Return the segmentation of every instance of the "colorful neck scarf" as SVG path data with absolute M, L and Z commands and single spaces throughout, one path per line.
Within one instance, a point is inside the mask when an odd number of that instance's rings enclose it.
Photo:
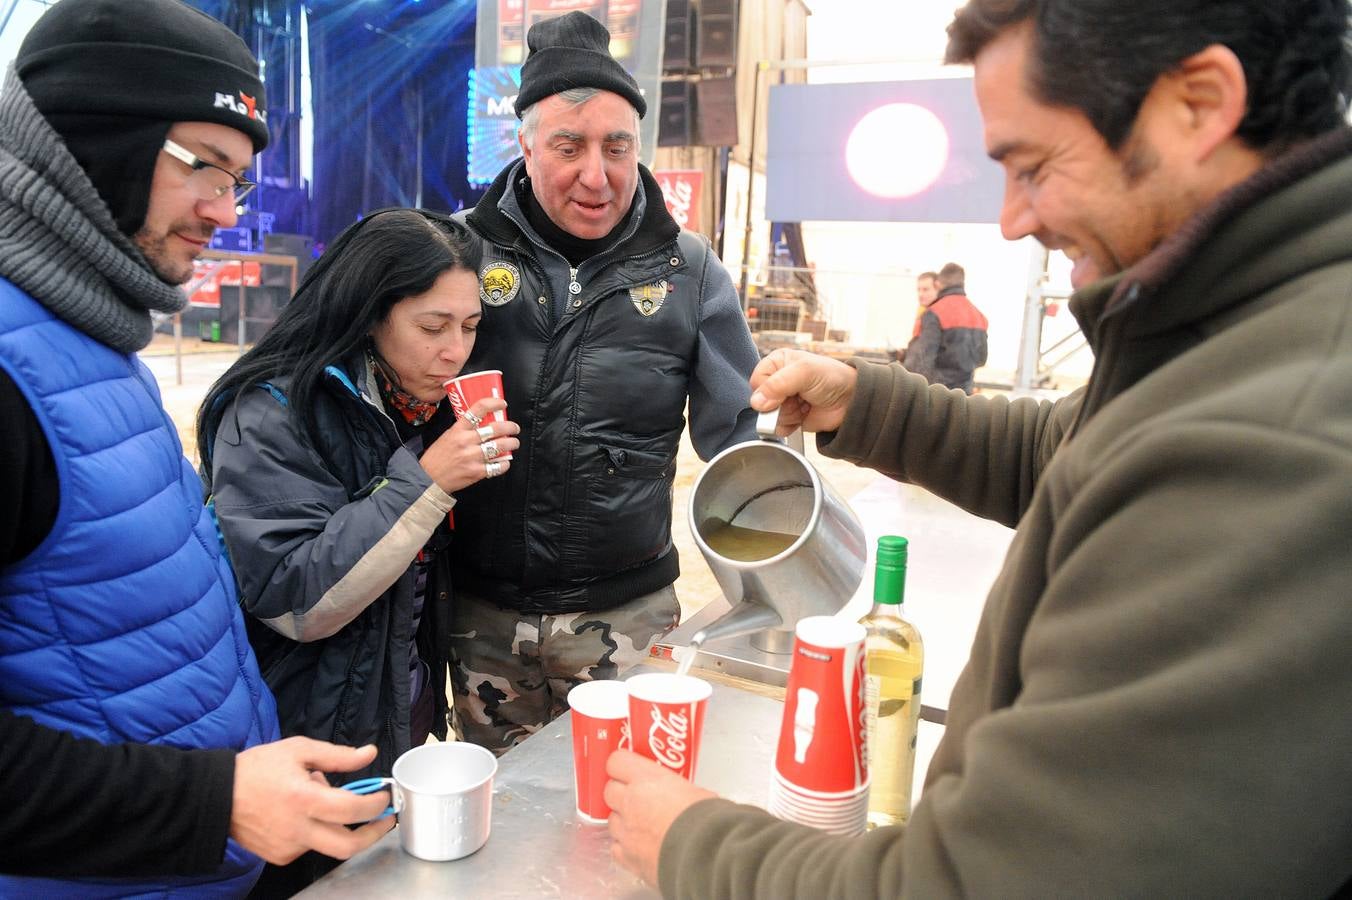
M 411 426 L 421 426 L 431 419 L 439 407 L 439 402 L 429 402 L 421 401 L 400 387 L 385 363 L 374 351 L 369 351 L 373 369 L 377 376 L 377 382 L 382 398 L 389 406 L 398 411 Z

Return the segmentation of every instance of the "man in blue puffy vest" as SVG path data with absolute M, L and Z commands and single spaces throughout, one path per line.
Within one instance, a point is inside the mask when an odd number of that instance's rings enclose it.
M 245 636 L 231 571 L 152 376 L 134 354 L 151 340 L 151 311 L 176 312 L 187 300 L 179 288 L 216 228 L 235 225 L 237 204 L 252 186 L 242 175 L 268 138 L 257 63 L 242 41 L 218 22 L 176 0 L 61 0 L 40 19 L 25 40 L 0 92 L 0 432 L 0 729 L 0 895 L 242 895 L 252 887 L 264 860 L 285 863 L 308 849 L 346 858 L 388 831 L 389 820 L 350 830 L 343 825 L 379 816 L 388 796 L 359 797 L 330 787 L 315 773 L 353 771 L 370 763 L 375 748 L 345 748 L 299 738 L 278 742 L 276 711 Z

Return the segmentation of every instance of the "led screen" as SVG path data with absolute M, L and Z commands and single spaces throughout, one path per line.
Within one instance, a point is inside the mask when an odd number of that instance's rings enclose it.
M 1003 185 L 1001 169 L 985 156 L 981 125 L 969 78 L 899 82 L 773 86 L 769 92 L 766 218 L 772 221 L 915 221 L 989 223 L 998 221 Z

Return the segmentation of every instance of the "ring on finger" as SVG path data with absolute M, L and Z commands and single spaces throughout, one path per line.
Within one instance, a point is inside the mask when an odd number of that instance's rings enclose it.
M 476 431 L 482 442 L 492 441 L 495 437 L 494 431 L 491 425 L 476 426 Z
M 472 425 L 470 426 L 478 429 L 484 419 L 471 411 L 466 410 L 462 417 Z
M 497 477 L 502 472 L 502 463 L 495 461 L 490 461 L 485 463 L 486 476 L 489 478 Z
M 490 461 L 499 455 L 500 451 L 495 441 L 488 441 L 479 445 L 485 461 Z

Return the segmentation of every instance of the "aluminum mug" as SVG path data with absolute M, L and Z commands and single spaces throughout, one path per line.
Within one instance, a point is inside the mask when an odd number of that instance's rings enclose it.
M 498 761 L 491 752 L 477 745 L 463 742 L 427 743 L 405 752 L 394 763 L 391 778 L 369 778 L 342 785 L 346 789 L 363 795 L 389 786 L 393 797 L 392 811 L 398 816 L 398 833 L 403 850 L 413 856 L 430 861 L 448 861 L 468 856 L 482 847 L 488 839 L 491 827 L 492 784 Z

